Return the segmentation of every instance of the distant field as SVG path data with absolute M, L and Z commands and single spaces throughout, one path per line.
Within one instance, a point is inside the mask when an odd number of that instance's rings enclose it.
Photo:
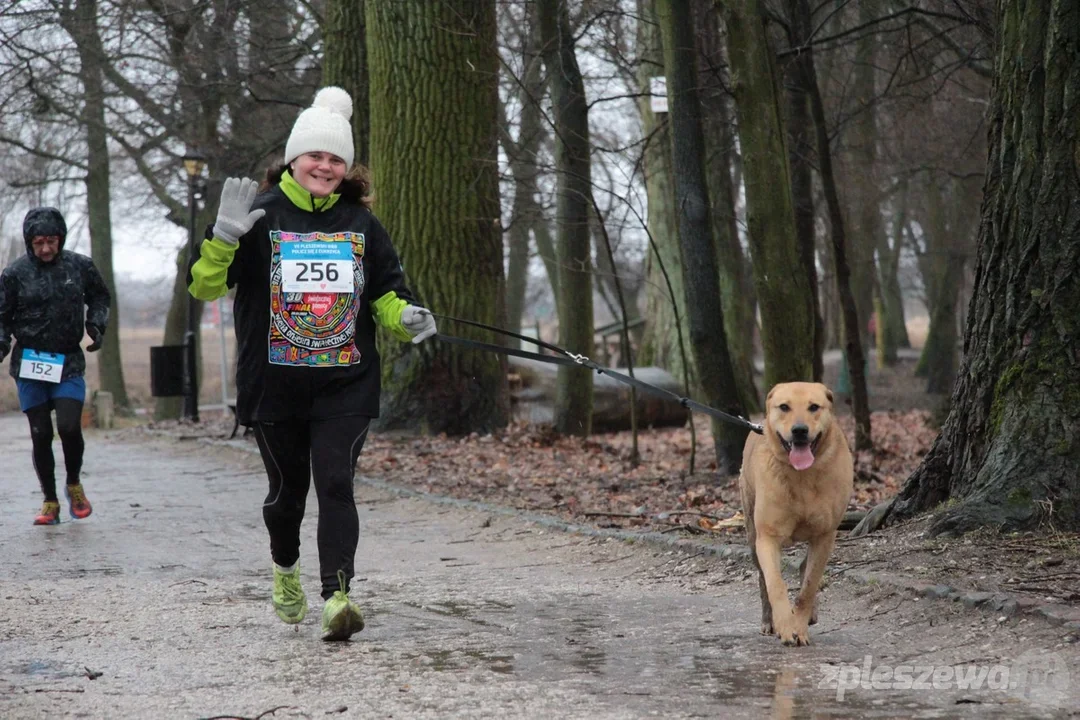
M 160 345 L 163 337 L 163 328 L 121 328 L 121 352 L 128 395 L 134 407 L 153 408 L 154 402 L 150 387 L 150 347 Z M 201 345 L 203 371 L 200 393 L 200 404 L 219 404 L 221 400 L 220 337 L 218 329 L 207 327 L 202 330 Z M 8 361 L 0 367 L 0 411 L 19 410 L 15 384 L 8 374 Z M 88 397 L 99 388 L 98 375 L 98 354 L 87 354 L 87 375 Z M 226 343 L 230 372 L 235 359 L 235 338 L 231 327 L 226 327 Z M 228 385 L 232 388 L 232 376 Z

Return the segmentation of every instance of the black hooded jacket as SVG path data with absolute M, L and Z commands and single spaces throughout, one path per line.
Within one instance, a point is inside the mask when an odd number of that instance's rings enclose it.
M 18 378 L 23 348 L 65 355 L 63 379 L 81 376 L 85 371 L 85 359 L 80 345 L 87 327 L 94 326 L 103 335 L 109 320 L 111 296 L 102 277 L 89 257 L 63 249 L 67 230 L 63 215 L 56 208 L 42 207 L 29 211 L 22 226 L 27 255 L 11 263 L 0 275 L 0 355 L 10 350 L 13 338 L 15 344 L 9 360 L 9 373 Z M 34 236 L 60 236 L 60 251 L 52 261 L 45 263 L 34 255 L 32 245 Z

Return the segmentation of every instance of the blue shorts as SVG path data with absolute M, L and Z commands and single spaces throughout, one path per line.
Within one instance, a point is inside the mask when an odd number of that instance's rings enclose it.
M 16 379 L 20 408 L 24 412 L 59 398 L 72 399 L 85 404 L 86 391 L 85 377 L 79 376 L 67 379 L 57 384 L 38 380 L 24 379 L 20 378 Z

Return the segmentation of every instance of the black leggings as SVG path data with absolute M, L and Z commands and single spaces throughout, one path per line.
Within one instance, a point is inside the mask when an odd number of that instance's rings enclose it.
M 269 479 L 269 493 L 263 506 L 264 521 L 269 532 L 272 559 L 278 565 L 287 567 L 298 561 L 300 542 L 299 533 L 305 510 L 307 494 L 313 477 L 319 509 L 317 535 L 323 598 L 328 599 L 340 588 L 336 573 L 342 569 L 348 582 L 354 576 L 354 557 L 359 538 L 359 521 L 353 493 L 353 482 L 356 463 L 368 433 L 370 418 L 363 416 L 348 416 L 329 420 L 260 422 L 255 425 L 255 434 Z
M 25 411 L 30 425 L 33 453 L 33 461 L 46 501 L 57 502 L 55 471 L 55 460 L 52 448 L 53 434 L 51 411 L 56 408 L 57 428 L 63 448 L 68 485 L 78 484 L 83 460 L 84 442 L 81 427 L 83 402 L 67 398 L 58 398 L 48 402 Z

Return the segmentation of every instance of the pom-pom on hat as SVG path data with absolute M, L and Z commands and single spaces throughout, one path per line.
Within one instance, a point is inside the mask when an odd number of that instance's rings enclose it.
M 349 94 L 340 87 L 330 86 L 318 91 L 311 106 L 302 111 L 296 121 L 287 142 L 285 152 L 285 164 L 290 163 L 300 155 L 309 152 L 327 152 L 341 157 L 345 162 L 347 167 L 351 167 L 354 159 L 354 147 L 350 121 L 353 105 Z

